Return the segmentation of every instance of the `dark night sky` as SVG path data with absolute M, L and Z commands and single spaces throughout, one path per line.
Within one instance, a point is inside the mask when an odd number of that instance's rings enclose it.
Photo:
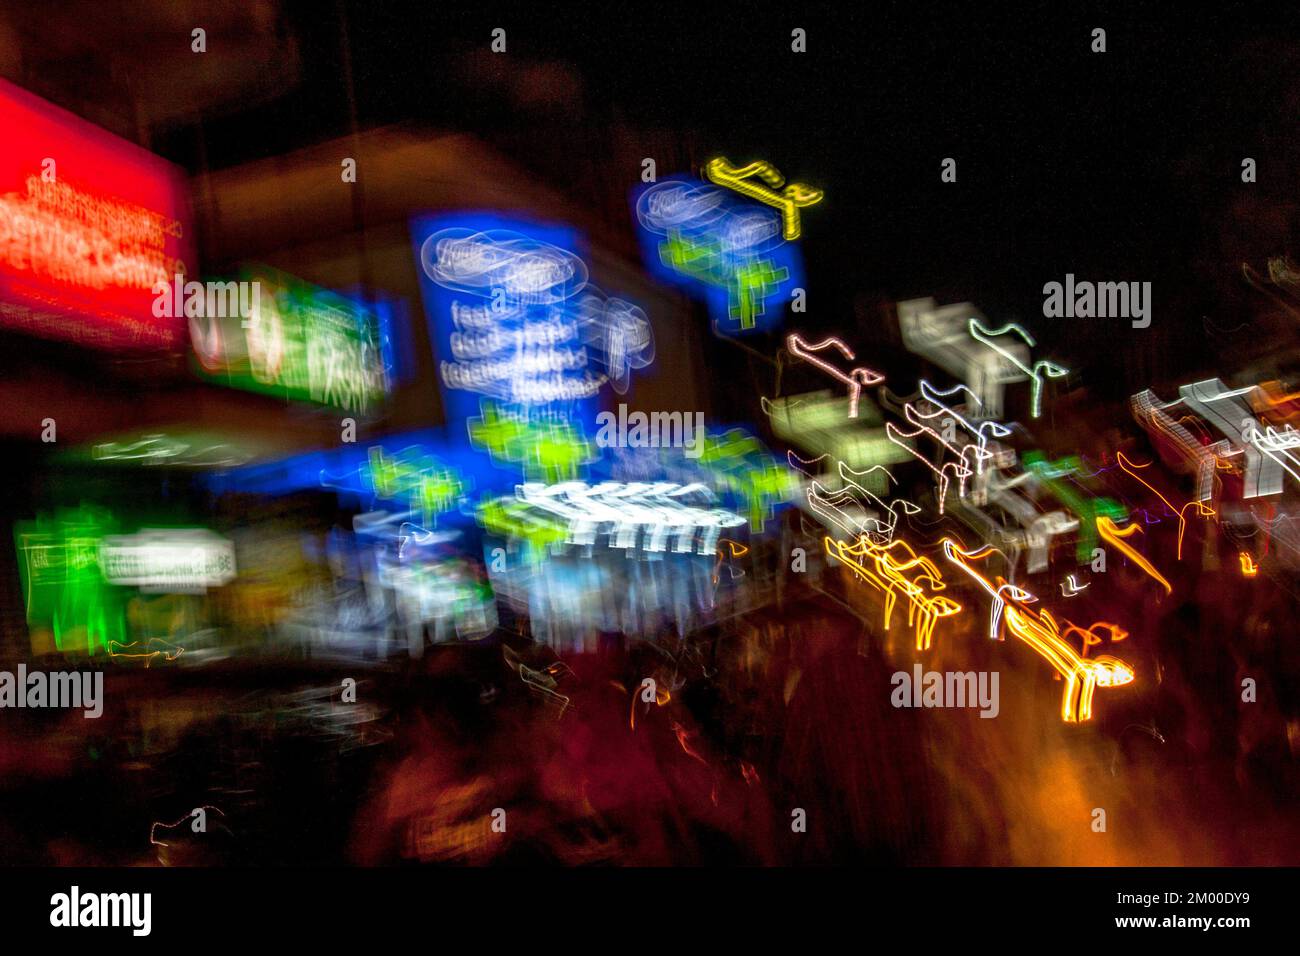
M 1300 30 L 1283 5 L 1134 13 L 1125 4 L 1098 10 L 973 5 L 941 12 L 906 4 L 817 7 L 486 4 L 458 12 L 447 4 L 344 4 L 359 127 L 405 121 L 476 132 L 495 142 L 503 129 L 527 127 L 543 138 L 565 137 L 574 129 L 597 130 L 579 141 L 599 146 L 604 123 L 677 131 L 706 152 L 772 160 L 789 177 L 825 187 L 827 200 L 806 214 L 804 248 L 810 274 L 810 326 L 872 338 L 874 302 L 932 294 L 942 302 L 972 300 L 993 318 L 1025 320 L 1047 347 L 1059 348 L 1103 390 L 1117 350 L 1178 351 L 1177 361 L 1153 366 L 1180 375 L 1211 368 L 1226 346 L 1205 332 L 1204 318 L 1231 329 L 1263 305 L 1240 281 L 1241 263 L 1286 253 L 1294 246 L 1300 158 Z M 337 5 L 290 6 L 290 20 L 300 41 L 305 82 L 287 96 L 239 115 L 205 118 L 211 164 L 218 167 L 346 133 L 350 120 Z M 1042 285 L 1070 271 L 1082 278 L 1154 282 L 1154 330 L 1134 331 L 1124 321 L 1054 326 L 1041 315 Z M 521 118 L 518 105 L 462 66 L 485 50 L 495 25 L 508 30 L 507 70 L 547 64 L 577 92 L 542 118 Z M 612 157 L 582 156 L 571 182 L 554 162 L 540 172 L 557 187 L 580 195 L 591 168 L 635 179 L 639 169 L 611 170 Z M 1242 185 L 1239 164 L 1248 155 L 1259 163 L 1259 183 Z M 516 160 L 530 166 L 527 135 L 508 139 Z M 940 160 L 957 158 L 958 183 L 940 183 Z M 790 52 L 790 29 L 807 29 L 809 52 Z M 1091 53 L 1091 29 L 1107 29 L 1107 53 Z M 186 138 L 179 130 L 169 151 L 183 162 Z M 1115 398 L 1134 382 L 1116 382 Z

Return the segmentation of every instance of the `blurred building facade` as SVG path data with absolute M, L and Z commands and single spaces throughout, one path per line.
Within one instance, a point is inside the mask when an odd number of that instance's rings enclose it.
M 408 223 L 418 213 L 483 210 L 572 227 L 584 238 L 593 283 L 644 308 L 658 342 L 671 344 L 619 400 L 635 408 L 710 412 L 703 344 L 707 322 L 697 306 L 646 277 L 630 230 L 624 181 L 634 181 L 644 136 L 615 130 L 607 137 L 630 170 L 626 178 L 599 176 L 599 160 L 539 132 L 530 142 L 527 115 L 511 129 L 509 146 L 530 150 L 537 162 L 528 169 L 479 136 L 447 129 L 402 125 L 361 130 L 354 110 L 345 134 L 282 150 L 283 136 L 234 151 L 258 157 L 224 166 L 212 140 L 244 122 L 255 137 L 269 105 L 310 89 L 296 24 L 278 4 L 266 2 L 215 12 L 186 4 L 142 4 L 126 13 L 80 2 L 40 15 L 15 7 L 0 12 L 0 76 L 113 134 L 180 164 L 188 179 L 197 262 L 191 264 L 193 278 L 231 276 L 248 263 L 264 264 L 323 288 L 396 302 L 405 373 L 378 414 L 361 422 L 362 435 L 445 424 L 437 384 L 437 359 L 428 330 Z M 10 541 L 15 523 L 92 498 L 126 501 L 176 498 L 193 511 L 203 500 L 193 466 L 103 470 L 83 462 L 70 468 L 66 452 L 157 434 L 201 434 L 236 447 L 241 460 L 266 460 L 339 444 L 342 412 L 200 382 L 188 347 L 128 355 L 35 337 L 0 329 L 0 439 L 12 464 L 0 515 Z M 12 547 L 0 548 L 0 621 L 9 655 L 26 654 L 23 593 Z M 467 88 L 492 87 L 492 72 L 467 53 L 458 82 Z M 340 70 L 347 71 L 346 22 L 326 17 L 322 32 L 339 31 Z M 57 421 L 57 442 L 42 441 L 42 421 Z M 340 175 L 344 159 L 356 160 L 355 183 Z M 204 29 L 205 53 L 193 50 L 195 28 Z M 542 66 L 539 80 L 565 88 Z M 500 94 L 512 103 L 521 93 L 515 87 Z M 577 138 L 596 136 L 589 122 Z

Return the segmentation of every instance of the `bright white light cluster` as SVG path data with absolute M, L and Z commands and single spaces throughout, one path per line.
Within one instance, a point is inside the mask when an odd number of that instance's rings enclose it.
M 427 276 L 442 287 L 474 299 L 450 303 L 450 315 L 455 328 L 450 337 L 451 355 L 439 365 L 445 386 L 486 395 L 501 401 L 533 405 L 589 398 L 608 380 L 619 393 L 627 391 L 631 370 L 646 367 L 654 356 L 653 332 L 645 313 L 633 304 L 608 296 L 589 283 L 587 266 L 577 255 L 556 246 L 509 231 L 476 232 L 458 227 L 435 232 L 421 246 L 421 262 Z
M 100 565 L 106 580 L 111 584 L 139 587 L 147 591 L 177 593 L 197 591 L 226 584 L 237 576 L 233 543 L 207 529 L 145 529 L 136 534 L 105 537 L 100 546 Z
M 550 485 L 529 483 L 517 487 L 517 496 L 531 506 L 566 523 L 568 530 L 567 543 L 580 546 L 594 545 L 599 537 L 607 537 L 610 548 L 633 549 L 655 552 L 714 554 L 721 530 L 744 524 L 746 519 L 730 511 L 714 507 L 701 507 L 712 502 L 712 492 L 702 483 L 683 485 L 670 482 L 639 483 L 605 482 L 592 486 L 579 480 Z

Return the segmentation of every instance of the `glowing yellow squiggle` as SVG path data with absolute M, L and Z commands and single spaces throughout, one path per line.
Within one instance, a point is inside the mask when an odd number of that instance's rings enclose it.
M 771 164 L 764 161 L 756 161 L 742 167 L 733 167 L 725 157 L 716 157 L 706 164 L 705 173 L 709 180 L 776 208 L 781 214 L 784 240 L 796 240 L 801 233 L 798 209 L 816 204 L 824 197 L 824 191 L 796 183 L 785 185 L 784 176 Z M 754 177 L 762 182 L 753 182 Z

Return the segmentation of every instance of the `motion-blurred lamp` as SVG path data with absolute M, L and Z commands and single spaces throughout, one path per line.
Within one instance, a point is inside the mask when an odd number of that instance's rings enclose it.
M 185 272 L 193 257 L 185 173 L 162 159 L 0 79 L 0 130 L 4 130 L 0 159 L 0 326 L 93 346 L 116 349 L 163 349 L 180 347 L 184 332 L 184 317 L 154 314 L 155 286 Z

